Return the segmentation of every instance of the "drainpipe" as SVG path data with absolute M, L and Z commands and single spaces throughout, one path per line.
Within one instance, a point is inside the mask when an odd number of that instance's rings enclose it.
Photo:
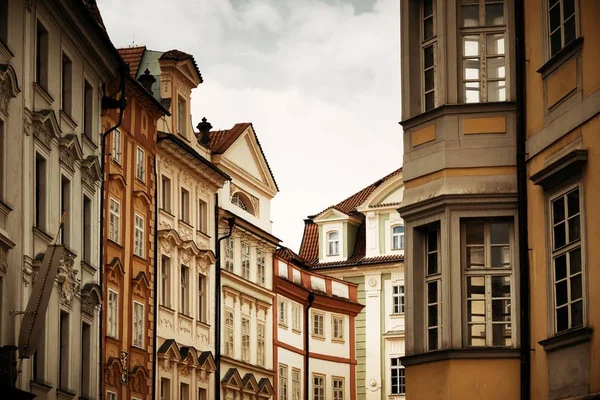
M 153 368 L 152 379 L 152 399 L 156 398 L 157 358 L 157 332 L 158 310 L 158 284 L 160 269 L 159 271 L 158 250 L 158 203 L 157 199 L 158 189 L 157 158 L 155 153 L 154 160 L 154 184 L 155 194 L 154 199 L 155 203 L 154 208 L 155 217 L 154 220 L 154 292 L 155 296 L 154 300 L 153 325 L 153 345 L 152 364 Z
M 219 239 L 219 211 L 218 192 L 215 195 L 215 203 L 214 207 L 215 213 L 215 238 L 217 238 L 215 246 L 215 323 L 215 359 L 216 369 L 214 379 L 215 390 L 214 397 L 217 400 L 221 400 L 220 383 L 220 379 L 221 371 L 220 367 L 221 357 L 221 275 L 221 249 L 220 245 L 221 241 L 230 237 L 231 237 L 235 223 L 235 218 L 233 217 L 226 219 L 228 223 L 228 233 Z
M 304 320 L 305 344 L 305 352 L 304 367 L 305 373 L 304 386 L 305 400 L 310 400 L 309 391 L 309 356 L 310 353 L 309 348 L 310 337 L 309 334 L 310 325 L 309 320 L 309 312 L 312 307 L 314 300 L 314 293 L 310 292 L 308 296 L 308 304 L 305 310 Z
M 105 177 L 106 139 L 110 133 L 117 129 L 121 126 L 123 118 L 123 113 L 127 106 L 126 93 L 126 80 L 129 74 L 129 66 L 125 64 L 121 64 L 120 69 L 120 81 L 119 90 L 110 96 L 104 96 L 102 99 L 102 109 L 119 109 L 119 115 L 117 124 L 110 128 L 102 134 L 101 141 L 100 167 L 102 176 L 100 191 L 100 213 L 99 268 L 99 279 L 100 285 L 103 294 L 104 287 L 102 278 L 104 266 L 103 262 L 104 232 L 104 227 Z M 99 362 L 100 366 L 99 383 L 99 399 L 103 399 L 103 366 L 104 362 L 103 357 L 103 313 L 101 311 L 99 321 L 99 348 L 100 358 Z M 121 94 L 120 99 L 113 98 L 119 91 Z
M 520 320 L 520 343 L 521 353 L 520 362 L 521 400 L 530 400 L 530 295 L 529 288 L 530 284 L 528 246 L 527 188 L 526 153 L 526 113 L 525 102 L 526 98 L 525 75 L 525 13 L 524 0 L 515 0 L 516 72 L 516 137 L 517 187 L 519 243 L 519 258 L 520 280 L 519 294 L 520 302 L 519 308 Z

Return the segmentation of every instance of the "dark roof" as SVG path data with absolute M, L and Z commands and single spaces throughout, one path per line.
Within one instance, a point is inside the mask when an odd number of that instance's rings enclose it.
M 276 181 L 263 149 L 252 123 L 237 123 L 230 130 L 209 131 L 209 136 L 210 140 L 208 146 L 213 154 L 224 154 L 238 138 L 245 132 L 248 127 L 252 127 L 256 141 L 275 185 L 278 192 L 279 189 Z
M 135 79 L 137 76 L 138 71 L 143 55 L 146 50 L 146 46 L 138 46 L 140 47 L 120 48 L 117 50 L 125 62 L 129 65 L 130 69 L 130 76 Z
M 230 379 L 236 374 L 237 370 L 236 368 L 230 368 L 224 376 L 221 381 L 222 382 L 229 382 Z
M 269 391 L 272 391 L 273 389 L 272 385 L 269 379 L 267 378 L 263 378 L 258 382 L 259 392 L 265 387 L 267 387 Z
M 200 355 L 198 359 L 200 365 L 204 364 L 205 361 L 209 358 L 211 358 L 213 361 L 214 363 L 214 358 L 211 352 L 209 351 L 203 351 Z
M 96 0 L 82 0 L 83 3 L 92 17 L 98 24 L 102 29 L 106 30 L 100 11 L 97 4 Z
M 159 57 L 159 60 L 168 60 L 183 61 L 191 59 L 194 67 L 202 84 L 203 79 L 197 64 L 193 56 L 189 54 L 182 51 L 176 49 L 172 49 L 165 52 Z
M 174 343 L 177 348 L 177 344 L 175 340 L 173 339 L 167 339 L 159 348 L 157 352 L 157 353 L 161 354 L 166 352 Z

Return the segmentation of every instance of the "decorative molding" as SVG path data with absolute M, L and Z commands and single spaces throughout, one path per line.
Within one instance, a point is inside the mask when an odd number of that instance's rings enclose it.
M 81 163 L 83 156 L 83 151 L 76 135 L 72 134 L 68 134 L 59 140 L 59 159 L 62 164 L 68 169 L 74 173 L 76 164 Z
M 173 329 L 173 324 L 171 320 L 166 318 L 160 318 L 159 321 L 159 326 L 172 331 Z
M 25 0 L 25 5 L 28 11 L 28 12 L 32 12 L 35 4 L 37 2 L 34 0 Z
M 179 318 L 179 332 L 184 332 L 182 333 L 190 334 L 192 329 L 191 323 L 188 321 L 182 318 Z
M 4 246 L 0 245 L 0 272 L 3 273 L 7 273 L 8 268 L 7 255 L 7 250 Z
M 80 278 L 76 275 L 80 272 L 74 268 L 75 255 L 67 250 L 63 252 L 58 269 L 57 280 L 60 285 L 61 283 L 61 297 L 60 301 L 62 305 L 70 309 L 71 308 L 72 300 L 75 295 L 80 293 L 81 283 Z
M 11 98 L 15 98 L 20 92 L 20 89 L 18 87 L 18 83 L 16 73 L 13 67 L 9 65 L 0 65 L 0 114 L 7 116 L 8 114 L 8 103 Z
M 32 119 L 32 115 L 31 111 L 27 108 L 24 108 L 23 117 L 23 133 L 27 136 L 31 136 L 32 132 L 33 132 Z
M 50 150 L 53 139 L 59 140 L 62 133 L 55 115 L 54 111 L 50 110 L 41 110 L 33 113 L 33 131 L 35 138 Z
M 102 175 L 100 167 L 100 163 L 98 157 L 92 155 L 87 157 L 81 161 L 81 179 L 83 184 L 90 190 L 95 193 L 96 188 L 97 184 L 101 181 Z
M 120 380 L 121 384 L 127 384 L 128 380 L 127 368 L 128 362 L 128 352 L 122 350 L 119 357 L 121 370 L 120 376 Z

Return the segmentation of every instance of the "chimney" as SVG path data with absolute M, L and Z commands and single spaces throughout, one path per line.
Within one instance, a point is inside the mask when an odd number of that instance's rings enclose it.
M 212 128 L 212 125 L 207 120 L 204 116 L 201 121 L 197 126 L 199 133 L 197 136 L 201 134 L 201 136 L 197 138 L 202 145 L 207 146 L 208 146 L 210 140 L 209 133 Z
M 144 72 L 144 74 L 139 76 L 137 80 L 150 94 L 153 94 L 152 87 L 152 86 L 156 81 L 155 77 L 151 75 L 150 76 L 150 72 L 147 68 Z

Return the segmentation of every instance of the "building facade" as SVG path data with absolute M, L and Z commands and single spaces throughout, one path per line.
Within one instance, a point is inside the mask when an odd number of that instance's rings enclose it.
M 358 300 L 365 308 L 356 317 L 356 399 L 403 399 L 406 387 L 404 369 L 398 358 L 404 355 L 405 344 L 404 301 L 405 288 L 404 263 L 404 223 L 396 210 L 402 199 L 403 191 L 402 170 L 398 169 L 339 203 L 305 220 L 305 228 L 300 250 L 300 257 L 305 260 L 308 268 L 312 271 L 356 284 Z
M 100 267 L 100 146 L 103 130 L 101 116 L 105 84 L 117 77 L 122 63 L 106 32 L 95 2 L 79 1 L 10 1 L 0 1 L 0 135 L 1 139 L 0 274 L 0 342 L 4 361 L 19 348 L 18 374 L 13 373 L 17 363 L 2 365 L 4 383 L 35 395 L 40 399 L 98 398 L 101 367 L 99 350 L 100 326 L 99 305 L 102 299 L 97 278 Z M 18 340 L 23 313 L 33 295 L 34 301 L 41 293 L 33 293 L 34 284 L 42 281 L 53 287 L 49 302 L 40 304 L 35 312 L 46 317 L 32 328 L 41 333 L 39 342 L 28 344 L 37 350 L 30 356 Z M 40 270 L 43 257 L 54 242 L 65 246 L 57 274 L 51 276 Z M 19 396 L 3 386 L 3 394 L 15 399 Z
M 278 399 L 300 399 L 304 398 L 325 399 L 358 399 L 356 392 L 356 317 L 363 307 L 358 301 L 358 285 L 322 275 L 306 270 L 304 260 L 287 248 L 280 248 L 276 251 L 273 266 L 273 290 L 276 297 L 277 306 L 273 323 L 276 328 L 273 344 L 274 363 L 277 367 L 275 374 L 274 389 Z M 306 396 L 306 389 L 310 395 Z

